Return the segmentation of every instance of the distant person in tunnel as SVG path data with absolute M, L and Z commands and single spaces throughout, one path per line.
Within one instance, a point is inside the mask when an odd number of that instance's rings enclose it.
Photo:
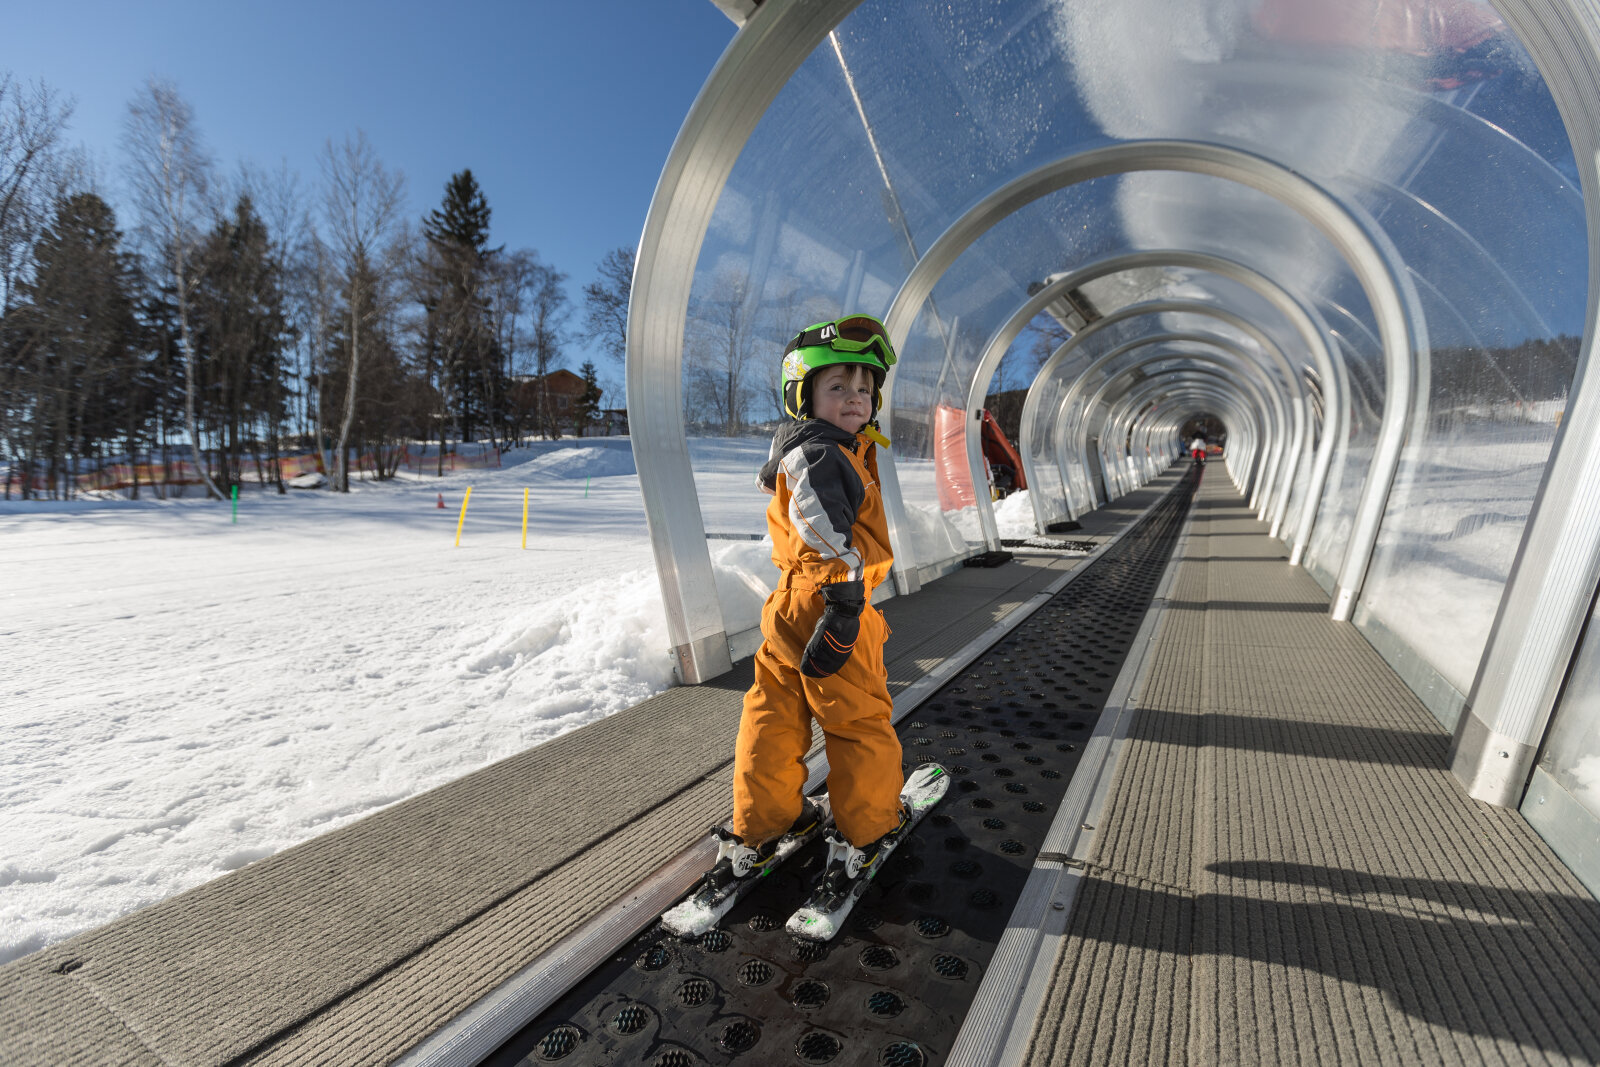
M 1193 462 L 1196 467 L 1203 467 L 1205 463 L 1207 444 L 1204 438 L 1197 435 L 1191 443 L 1190 449 Z
M 758 877 L 786 834 L 806 833 L 825 813 L 803 794 L 813 719 L 822 727 L 829 764 L 829 793 L 837 844 L 849 847 L 845 874 L 853 880 L 871 870 L 882 848 L 906 823 L 899 796 L 902 786 L 901 747 L 891 724 L 892 705 L 882 653 L 888 627 L 870 601 L 874 589 L 888 577 L 893 559 L 879 486 L 876 448 L 889 445 L 875 422 L 885 375 L 896 359 L 884 326 L 873 317 L 854 315 L 808 327 L 787 344 L 781 368 L 780 399 L 787 419 L 774 436 L 769 460 L 759 473 L 760 484 L 774 497 L 766 512 L 780 582 L 764 605 L 761 627 L 764 640 L 755 657 L 755 683 L 746 695 L 735 751 L 733 832 L 724 834 L 709 881 Z

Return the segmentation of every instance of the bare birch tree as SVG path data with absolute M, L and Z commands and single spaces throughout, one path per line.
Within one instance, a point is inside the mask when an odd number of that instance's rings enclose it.
M 736 268 L 720 271 L 709 291 L 696 300 L 691 316 L 686 402 L 691 408 L 691 420 L 720 424 L 721 431 L 728 436 L 736 435 L 746 423 L 753 367 L 762 349 L 759 311 L 748 274 Z
M 161 260 L 173 286 L 177 308 L 180 347 L 185 365 L 185 418 L 194 464 L 210 495 L 220 499 L 223 495 L 210 476 L 201 452 L 199 429 L 195 412 L 195 355 L 189 309 L 193 288 L 198 279 L 194 251 L 198 242 L 210 182 L 211 162 L 196 130 L 192 110 L 171 81 L 152 78 L 130 104 L 123 135 L 127 174 L 142 221 L 141 227 L 152 251 Z
M 12 306 L 14 286 L 36 236 L 49 214 L 61 136 L 74 106 L 42 82 L 32 85 L 20 84 L 10 72 L 0 72 L 0 314 Z
M 289 383 L 284 418 L 291 426 L 298 411 L 302 435 L 306 424 L 304 399 L 307 393 L 306 343 L 309 330 L 305 265 L 313 236 L 298 172 L 291 171 L 284 161 L 275 171 L 269 171 L 246 164 L 241 166 L 237 183 L 241 192 L 249 195 L 266 223 L 271 240 L 271 258 L 281 286 L 286 318 L 292 329 L 291 363 L 286 369 Z M 284 492 L 280 455 L 282 450 L 281 427 L 272 427 L 269 440 L 274 471 L 273 480 L 280 493 Z
M 496 257 L 490 275 L 490 318 L 499 355 L 503 362 L 500 374 L 506 382 L 514 382 L 521 368 L 521 357 L 533 350 L 535 343 L 531 330 L 524 334 L 521 327 L 533 295 L 543 282 L 545 269 L 533 249 L 519 249 Z M 507 435 L 520 443 L 524 432 L 524 412 L 518 403 L 506 405 L 510 423 Z
M 404 177 L 384 167 L 363 131 L 337 145 L 327 141 L 322 162 L 325 181 L 323 211 L 332 247 L 344 277 L 350 321 L 348 325 L 344 405 L 337 448 L 337 489 L 348 493 L 349 481 L 347 445 L 355 413 L 361 366 L 360 330 L 364 322 L 390 304 L 392 282 L 399 266 L 401 209 L 404 195 Z
M 597 267 L 597 279 L 584 286 L 585 327 L 610 358 L 620 364 L 625 361 L 627 320 L 636 255 L 633 249 L 621 246 L 608 252 Z
M 560 436 L 559 423 L 548 392 L 548 378 L 558 363 L 567 339 L 565 328 L 571 311 L 564 287 L 567 275 L 547 265 L 539 264 L 532 270 L 527 283 L 526 307 L 528 316 L 529 350 L 537 380 L 537 419 L 541 435 L 548 439 Z

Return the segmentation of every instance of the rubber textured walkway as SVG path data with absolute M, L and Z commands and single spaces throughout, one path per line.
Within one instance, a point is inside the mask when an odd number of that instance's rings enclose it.
M 782 927 L 822 868 L 824 846 L 817 841 L 771 874 L 708 935 L 689 943 L 649 929 L 508 1043 L 488 1064 L 636 1064 L 665 1067 L 731 1063 L 882 1064 L 911 1067 L 942 1063 L 972 1001 L 1078 761 L 1171 557 L 1194 484 L 1190 478 L 1051 600 L 923 703 L 899 727 L 907 763 L 938 761 L 952 774 L 951 792 L 894 854 L 833 943 L 820 944 L 791 940 Z
M 1034 1064 L 1589 1064 L 1600 1062 L 1600 908 L 1516 812 L 1472 802 L 1445 768 L 1450 738 L 1352 626 L 1329 622 L 1326 597 L 1304 571 L 1286 566 L 1282 550 L 1221 478 L 1207 474 L 1143 692 L 1029 1053 Z

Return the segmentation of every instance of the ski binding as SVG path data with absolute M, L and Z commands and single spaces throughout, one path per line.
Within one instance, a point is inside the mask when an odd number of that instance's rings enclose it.
M 836 936 L 858 900 L 892 853 L 906 838 L 927 813 L 944 797 L 949 785 L 949 775 L 939 764 L 930 763 L 919 766 L 908 778 L 899 798 L 908 815 L 890 841 L 883 843 L 875 860 L 864 870 L 849 870 L 851 859 L 859 860 L 860 852 L 851 848 L 836 831 L 828 835 L 829 853 L 823 873 L 810 897 L 787 921 L 786 930 L 797 938 L 813 941 L 829 941 Z
M 718 888 L 708 875 L 699 882 L 691 895 L 661 915 L 661 924 L 670 933 L 682 938 L 696 938 L 711 930 L 733 906 L 777 867 L 802 847 L 822 833 L 833 823 L 828 795 L 824 792 L 808 799 L 820 809 L 820 818 L 804 832 L 787 834 L 779 840 L 774 855 L 757 876 L 738 878 Z M 719 863 L 730 851 L 733 836 L 724 830 L 719 832 Z

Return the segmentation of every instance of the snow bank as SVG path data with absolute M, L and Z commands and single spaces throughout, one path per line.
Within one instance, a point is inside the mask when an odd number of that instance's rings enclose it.
M 780 571 L 771 561 L 772 545 L 770 537 L 759 541 L 733 541 L 715 543 L 711 553 L 719 600 L 722 606 L 726 631 L 730 636 L 759 626 L 761 611 L 766 598 L 776 586 Z
M 1006 539 L 1023 539 L 1036 536 L 1035 519 L 1028 490 L 1018 490 L 995 504 L 995 517 L 1000 536 Z
M 1573 796 L 1591 812 L 1600 811 L 1600 755 L 1586 755 L 1577 760 L 1571 768 L 1571 783 Z
M 646 699 L 672 684 L 670 643 L 628 439 L 585 439 L 538 443 L 506 453 L 504 468 L 353 482 L 350 494 L 246 492 L 233 525 L 230 508 L 198 499 L 0 502 L 0 554 L 11 564 L 0 621 L 0 694 L 0 964 L 249 864 Z M 769 443 L 755 438 L 689 442 L 709 529 L 760 533 L 767 500 L 752 481 Z M 761 541 L 712 541 L 715 578 L 731 631 L 753 628 L 777 574 Z M 473 489 L 460 547 L 454 547 L 460 502 Z M 527 549 L 521 547 L 523 488 L 531 488 Z
M 943 562 L 967 551 L 966 540 L 959 529 L 947 519 L 937 505 L 930 507 L 916 505 L 906 502 L 905 509 L 914 564 L 921 566 Z
M 621 447 L 611 446 L 585 446 L 564 448 L 536 456 L 520 466 L 521 471 L 543 474 L 559 478 L 576 479 L 633 475 L 637 474 L 631 447 L 625 444 Z
M 462 677 L 488 684 L 480 687 L 481 697 L 513 707 L 522 724 L 517 735 L 523 747 L 529 747 L 636 704 L 669 687 L 673 681 L 669 639 L 655 571 L 642 570 L 597 583 L 513 616 L 488 641 L 463 640 Z

